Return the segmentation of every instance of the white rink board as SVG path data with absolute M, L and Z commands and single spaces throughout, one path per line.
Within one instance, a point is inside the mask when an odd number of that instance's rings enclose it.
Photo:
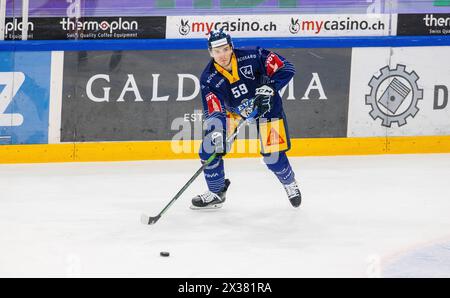
M 353 48 L 348 125 L 348 137 L 404 136 L 425 136 L 450 135 L 450 104 L 444 105 L 444 91 L 440 89 L 437 102 L 439 109 L 434 108 L 436 86 L 444 86 L 450 92 L 450 47 L 408 47 L 404 48 Z M 382 67 L 390 66 L 391 72 L 398 65 L 404 65 L 407 73 L 415 72 L 419 78 L 417 82 L 417 87 L 423 90 L 423 99 L 414 104 L 414 94 L 420 94 L 414 91 L 414 87 L 401 77 L 389 72 L 389 78 L 379 85 L 375 98 L 378 103 L 379 109 L 386 114 L 405 119 L 406 123 L 400 126 L 401 122 L 386 123 L 384 127 L 380 118 L 374 120 L 369 114 L 373 107 L 366 103 L 366 96 L 371 94 L 370 82 L 372 78 L 380 76 Z M 395 77 L 402 87 L 395 89 L 411 90 L 395 113 L 391 113 L 379 104 L 379 100 L 383 97 L 384 92 L 388 89 Z M 416 106 L 418 110 L 414 117 L 408 116 L 411 105 Z M 393 95 L 394 91 L 388 94 Z M 392 104 L 391 108 L 395 108 Z
M 317 14 L 312 15 L 290 14 L 276 15 L 240 15 L 176 16 L 167 16 L 166 38 L 206 38 L 211 30 L 218 30 L 222 27 L 234 37 L 311 37 L 334 36 L 387 36 L 391 33 L 396 34 L 396 27 L 391 25 L 390 14 L 347 14 L 343 15 L 335 14 Z

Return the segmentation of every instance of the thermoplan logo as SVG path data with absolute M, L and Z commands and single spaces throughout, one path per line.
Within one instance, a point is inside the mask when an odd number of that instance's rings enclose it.
M 27 26 L 28 38 L 29 39 L 33 39 L 34 37 L 34 30 L 36 26 L 35 22 L 31 21 L 28 21 L 26 25 L 24 22 L 20 21 L 16 18 L 14 19 L 10 19 L 8 18 L 6 23 L 5 24 L 5 38 L 9 40 L 23 39 L 22 38 L 22 29 Z
M 11 126 L 22 126 L 24 119 L 23 115 L 17 113 L 9 114 L 5 112 L 15 96 L 21 87 L 25 80 L 25 75 L 21 72 L 0 72 L 0 86 L 4 86 L 0 90 L 0 127 Z
M 117 30 L 123 31 L 130 30 L 128 31 L 137 30 L 139 26 L 137 21 L 124 21 L 121 17 L 114 21 L 108 21 L 104 20 L 100 22 L 91 20 L 87 21 L 73 21 L 69 18 L 63 18 L 60 23 L 63 30 L 68 31 L 75 31 L 80 30 L 87 31 L 85 30 L 92 31 L 109 31 L 112 35 L 112 33 Z
M 20 22 L 16 19 L 15 19 L 10 22 L 6 22 L 5 27 L 6 32 L 21 31 L 24 25 L 24 23 L 22 22 Z M 34 28 L 35 26 L 33 22 L 29 21 L 26 26 L 28 27 L 27 31 L 34 31 Z
M 433 14 L 429 15 L 427 14 L 423 19 L 425 26 L 433 29 L 429 29 L 430 34 L 444 34 L 442 35 L 450 34 L 450 16 L 447 15 L 443 17 L 435 16 Z
M 392 123 L 396 122 L 399 127 L 405 125 L 408 117 L 415 117 L 419 110 L 418 105 L 418 101 L 423 99 L 423 90 L 418 87 L 419 76 L 414 71 L 410 72 L 406 72 L 406 66 L 399 64 L 394 70 L 387 66 L 380 70 L 381 74 L 378 76 L 373 76 L 369 84 L 371 88 L 370 94 L 366 94 L 366 105 L 370 105 L 372 109 L 369 115 L 375 120 L 379 117 L 382 121 L 382 125 L 386 127 L 391 127 Z
M 398 16 L 397 35 L 450 35 L 450 13 L 436 13 L 434 14 L 399 14 Z

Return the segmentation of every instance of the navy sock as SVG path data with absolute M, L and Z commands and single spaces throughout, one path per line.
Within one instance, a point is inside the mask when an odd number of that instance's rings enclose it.
M 223 188 L 225 184 L 224 162 L 222 158 L 217 158 L 210 163 L 204 170 L 204 174 L 206 182 L 208 186 L 208 188 L 211 192 L 216 193 L 220 192 Z
M 295 181 L 295 174 L 292 169 L 286 154 L 285 152 L 280 152 L 264 156 L 264 161 L 267 166 L 276 176 L 282 184 L 289 184 Z

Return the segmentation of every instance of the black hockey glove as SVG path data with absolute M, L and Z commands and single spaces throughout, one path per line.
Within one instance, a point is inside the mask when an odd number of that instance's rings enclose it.
M 272 99 L 275 94 L 275 90 L 271 87 L 268 85 L 262 85 L 262 86 L 256 89 L 255 95 L 254 106 L 257 110 L 257 114 L 255 118 L 259 118 L 264 117 L 264 115 L 270 111 L 272 107 Z

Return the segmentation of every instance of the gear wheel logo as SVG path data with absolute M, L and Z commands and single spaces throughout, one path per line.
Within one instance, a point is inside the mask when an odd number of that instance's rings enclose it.
M 395 69 L 391 69 L 388 65 L 380 70 L 381 74 L 378 76 L 373 76 L 369 84 L 371 89 L 370 93 L 365 96 L 366 105 L 370 105 L 372 109 L 369 114 L 375 120 L 379 117 L 382 121 L 382 125 L 386 127 L 391 127 L 392 123 L 396 122 L 399 127 L 405 125 L 409 116 L 415 117 L 419 110 L 418 106 L 418 101 L 423 99 L 423 89 L 419 88 L 418 83 L 419 77 L 415 71 L 408 73 L 405 65 L 398 64 Z

